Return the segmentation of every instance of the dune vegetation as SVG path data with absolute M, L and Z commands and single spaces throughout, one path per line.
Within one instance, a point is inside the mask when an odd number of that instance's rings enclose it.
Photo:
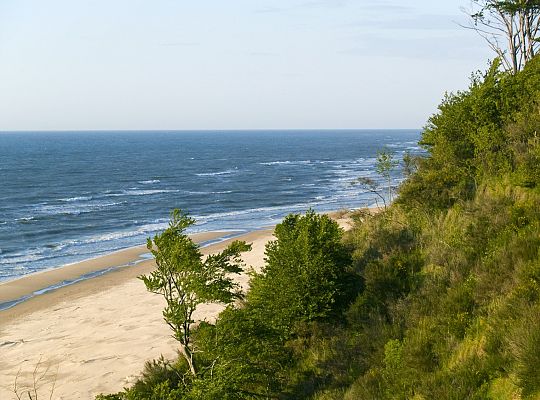
M 265 269 L 252 276 L 248 294 L 225 309 L 214 324 L 202 323 L 191 330 L 195 372 L 181 355 L 177 360 L 158 360 L 148 363 L 138 383 L 116 395 L 100 395 L 99 399 L 436 399 L 540 399 L 540 136 L 540 58 L 534 58 L 518 73 L 502 72 L 495 61 L 486 73 L 473 75 L 469 90 L 447 95 L 423 131 L 421 142 L 427 156 L 415 160 L 412 172 L 399 189 L 399 195 L 389 207 L 377 214 L 355 212 L 353 229 L 344 233 L 331 218 L 308 211 L 304 216 L 291 215 L 275 228 L 276 240 L 267 244 Z

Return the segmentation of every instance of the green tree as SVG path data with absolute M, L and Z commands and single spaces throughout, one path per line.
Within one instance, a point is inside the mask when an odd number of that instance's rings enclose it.
M 392 185 L 392 178 L 391 174 L 394 169 L 399 163 L 394 159 L 393 154 L 386 149 L 385 149 L 378 152 L 377 154 L 376 169 L 375 167 L 376 172 L 380 174 L 384 178 L 386 182 L 387 188 L 388 201 L 391 202 L 393 190 Z
M 364 187 L 365 189 L 374 194 L 381 200 L 385 209 L 392 200 L 393 196 L 392 173 L 395 168 L 399 163 L 394 158 L 393 154 L 387 150 L 384 149 L 377 152 L 377 158 L 375 166 L 376 172 L 384 179 L 386 187 L 386 198 L 384 193 L 380 193 L 385 189 L 380 189 L 376 180 L 369 177 L 359 177 L 351 183 L 354 185 L 358 184 Z M 407 160 L 408 162 L 410 159 L 410 155 Z
M 148 275 L 140 277 L 150 292 L 162 295 L 166 301 L 166 306 L 163 312 L 164 319 L 172 330 L 175 338 L 180 344 L 180 352 L 188 364 L 192 374 L 196 376 L 197 372 L 194 360 L 194 350 L 191 338 L 192 326 L 194 322 L 193 314 L 199 304 L 213 302 L 228 304 L 242 297 L 240 287 L 232 278 L 232 274 L 238 274 L 243 271 L 243 265 L 240 256 L 241 252 L 250 250 L 252 246 L 240 241 L 234 241 L 222 252 L 211 255 L 204 259 L 198 247 L 184 231 L 196 221 L 180 210 L 176 209 L 172 212 L 169 226 L 166 230 L 147 241 L 147 246 L 155 258 L 157 268 Z
M 350 285 L 355 282 L 349 271 L 351 261 L 349 253 L 341 241 L 342 230 L 335 221 L 326 215 L 319 215 L 310 209 L 304 216 L 293 214 L 286 217 L 283 222 L 277 225 L 274 234 L 277 240 L 268 243 L 266 247 L 266 264 L 261 274 L 255 275 L 251 283 L 251 289 L 248 295 L 248 302 L 253 309 L 262 313 L 263 319 L 287 335 L 295 323 L 324 319 L 335 315 L 337 309 L 350 299 Z

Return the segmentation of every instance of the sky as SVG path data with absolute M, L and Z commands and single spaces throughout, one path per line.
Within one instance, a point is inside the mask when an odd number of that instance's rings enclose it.
M 272 129 L 339 129 L 422 128 L 446 93 L 468 88 L 470 73 L 485 69 L 492 55 L 487 46 L 474 32 L 458 26 L 467 20 L 461 9 L 470 0 L 76 0 L 0 0 L 0 131 L 19 130 L 123 130 Z

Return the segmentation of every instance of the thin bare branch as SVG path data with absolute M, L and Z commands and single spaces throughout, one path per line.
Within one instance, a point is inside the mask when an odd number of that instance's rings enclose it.
M 540 7 L 536 4 L 514 0 L 505 1 L 491 0 L 472 0 L 469 9 L 461 8 L 469 17 L 471 22 L 469 26 L 459 25 L 465 28 L 474 30 L 487 42 L 489 46 L 501 59 L 504 68 L 515 73 L 523 68 L 534 56 L 539 48 L 540 44 L 537 37 L 540 30 Z M 506 38 L 503 42 L 499 42 L 499 38 Z

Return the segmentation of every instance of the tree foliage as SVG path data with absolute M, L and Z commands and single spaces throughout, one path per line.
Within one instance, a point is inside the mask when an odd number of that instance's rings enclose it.
M 291 214 L 276 226 L 274 234 L 277 239 L 268 243 L 266 247 L 266 264 L 261 273 L 254 276 L 251 282 L 251 289 L 248 295 L 248 301 L 268 318 L 269 322 L 286 332 L 297 322 L 307 322 L 328 318 L 336 312 L 346 299 L 350 283 L 350 276 L 348 271 L 351 261 L 349 253 L 341 242 L 342 231 L 334 220 L 325 215 L 319 215 L 310 209 L 305 215 Z
M 460 199 L 469 199 L 473 197 L 480 181 L 485 179 L 510 174 L 521 184 L 534 187 L 538 181 L 537 167 L 538 153 L 537 137 L 540 101 L 538 94 L 540 90 L 540 60 L 537 56 L 520 74 L 514 75 L 499 71 L 497 62 L 494 62 L 486 74 L 474 74 L 469 90 L 447 95 L 439 107 L 439 112 L 431 117 L 424 131 L 420 142 L 429 153 L 429 157 L 419 160 L 419 171 L 411 176 L 401 189 L 400 202 L 409 206 L 422 204 L 424 206 L 446 208 Z
M 318 400 L 453 399 L 540 399 L 540 177 L 540 155 L 538 135 L 540 128 L 540 59 L 534 57 L 519 73 L 502 72 L 495 62 L 485 74 L 475 74 L 469 90 L 447 96 L 422 133 L 422 143 L 429 154 L 415 163 L 395 202 L 380 214 L 359 214 L 352 229 L 344 234 L 330 218 L 309 211 L 306 215 L 289 215 L 275 229 L 276 240 L 267 245 L 265 268 L 252 278 L 250 291 L 239 307 L 228 306 L 214 324 L 202 323 L 192 334 L 200 352 L 196 353 L 198 373 L 192 376 L 186 363 L 149 365 L 140 383 L 111 399 L 314 399 Z
M 377 157 L 375 165 L 375 172 L 377 172 L 384 181 L 386 187 L 381 188 L 376 180 L 370 177 L 360 177 L 352 182 L 353 186 L 358 184 L 373 194 L 382 201 L 384 209 L 392 202 L 394 191 L 394 186 L 392 180 L 392 173 L 399 163 L 391 152 L 386 149 L 384 149 L 377 152 Z M 407 153 L 404 158 L 404 172 L 408 173 L 412 172 L 413 164 L 413 158 Z M 376 198 L 376 204 L 379 204 Z
M 231 244 L 222 252 L 209 256 L 204 260 L 198 247 L 184 231 L 196 222 L 180 210 L 173 210 L 169 226 L 165 231 L 148 240 L 147 246 L 156 260 L 157 268 L 148 275 L 140 277 L 149 291 L 163 296 L 166 301 L 166 306 L 163 312 L 163 317 L 173 332 L 174 337 L 180 344 L 180 351 L 186 360 L 193 375 L 197 373 L 193 356 L 194 351 L 191 341 L 191 332 L 194 321 L 193 315 L 198 305 L 210 302 L 229 304 L 242 296 L 239 286 L 232 278 L 232 274 L 238 274 L 243 271 L 240 253 L 251 249 L 245 242 L 236 241 Z

